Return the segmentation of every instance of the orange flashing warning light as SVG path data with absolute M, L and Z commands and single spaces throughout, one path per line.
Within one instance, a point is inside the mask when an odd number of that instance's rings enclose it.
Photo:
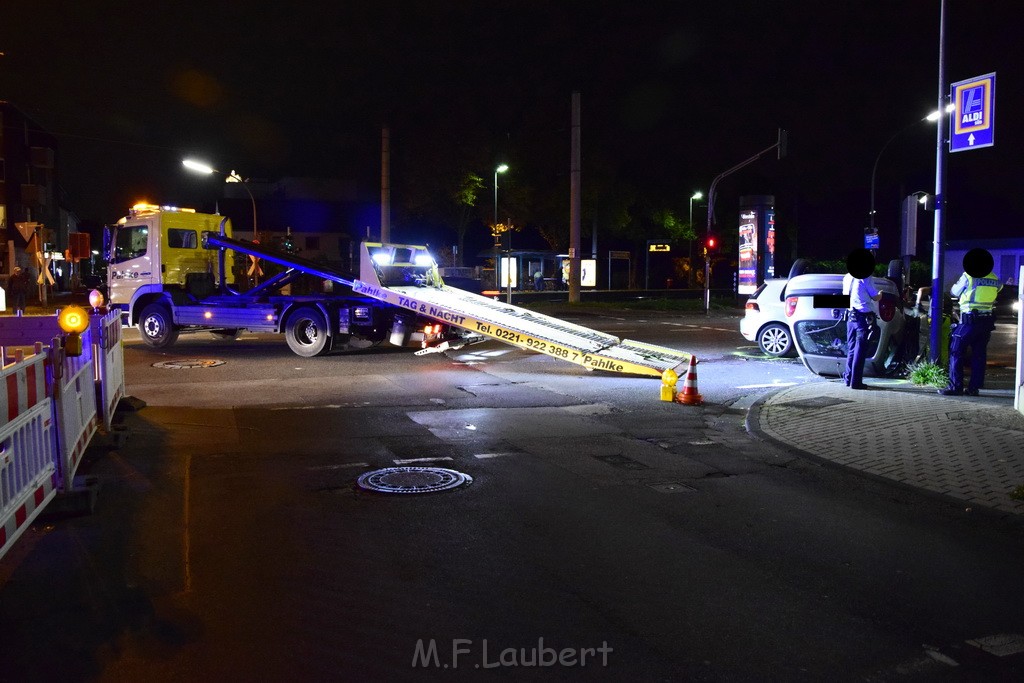
M 83 344 L 80 336 L 89 326 L 89 318 L 87 312 L 79 306 L 68 306 L 60 311 L 58 318 L 58 324 L 67 335 L 64 341 L 64 351 L 69 356 L 81 356 L 83 352 Z

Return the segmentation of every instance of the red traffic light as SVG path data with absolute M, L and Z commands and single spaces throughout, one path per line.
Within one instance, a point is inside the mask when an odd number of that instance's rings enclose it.
M 717 241 L 715 237 L 709 236 L 706 241 L 706 247 L 710 249 L 714 249 L 717 245 Z

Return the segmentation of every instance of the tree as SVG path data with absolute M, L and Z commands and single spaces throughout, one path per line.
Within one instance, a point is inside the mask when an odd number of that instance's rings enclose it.
M 458 215 L 455 226 L 458 247 L 455 261 L 457 265 L 463 265 L 463 259 L 465 244 L 465 236 L 469 223 L 474 217 L 476 204 L 480 193 L 484 187 L 483 179 L 478 175 L 472 172 L 468 172 L 463 175 L 459 184 L 452 196 L 453 201 L 458 210 Z

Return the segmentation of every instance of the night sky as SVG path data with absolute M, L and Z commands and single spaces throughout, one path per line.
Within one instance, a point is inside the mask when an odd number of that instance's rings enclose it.
M 582 92 L 583 192 L 599 183 L 605 196 L 629 188 L 634 213 L 665 206 L 686 217 L 689 195 L 708 186 L 715 176 L 774 143 L 779 126 L 790 131 L 789 156 L 779 162 L 773 153 L 720 183 L 716 219 L 734 227 L 740 194 L 775 194 L 781 229 L 796 229 L 800 255 L 839 259 L 861 243 L 869 213 L 871 168 L 886 141 L 900 130 L 879 161 L 876 197 L 883 258 L 896 255 L 901 195 L 935 188 L 935 124 L 914 122 L 935 108 L 938 89 L 939 0 L 644 2 L 597 1 L 411 2 L 258 3 L 185 0 L 147 8 L 121 1 L 72 3 L 38 0 L 5 5 L 0 44 L 0 95 L 58 136 L 60 176 L 68 207 L 84 219 L 112 222 L 137 198 L 196 207 L 217 198 L 218 183 L 182 170 L 180 158 L 192 154 L 251 178 L 273 180 L 286 176 L 334 177 L 357 181 L 371 202 L 379 198 L 381 125 L 391 127 L 395 236 L 416 241 L 418 211 L 456 175 L 472 169 L 486 182 L 477 212 L 482 219 L 492 210 L 491 185 L 494 165 L 507 161 L 513 168 L 501 182 L 524 222 L 568 223 L 569 120 L 571 91 Z M 1021 88 L 1020 10 L 1017 3 L 947 0 L 947 81 L 997 72 L 995 148 L 949 155 L 947 238 L 1020 236 Z M 931 214 L 921 217 L 925 239 L 930 238 Z M 699 205 L 694 220 L 703 227 L 706 215 Z

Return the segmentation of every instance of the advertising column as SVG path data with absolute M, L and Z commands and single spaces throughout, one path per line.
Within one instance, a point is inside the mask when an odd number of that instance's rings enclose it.
M 775 253 L 775 223 L 774 196 L 770 195 L 740 196 L 739 242 L 737 294 L 752 294 L 765 278 L 774 277 L 775 271 L 774 259 Z

